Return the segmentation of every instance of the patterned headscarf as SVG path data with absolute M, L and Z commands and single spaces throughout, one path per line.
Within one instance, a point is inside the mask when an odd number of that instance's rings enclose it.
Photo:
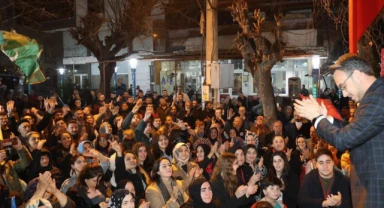
M 125 189 L 119 189 L 114 191 L 109 201 L 108 206 L 110 208 L 121 208 L 122 204 L 122 203 L 124 199 L 127 195 L 132 195 L 133 198 L 135 198 L 133 194 L 129 191 Z
M 51 203 L 47 200 L 42 198 L 33 198 L 35 199 L 31 199 L 27 204 L 25 208 L 37 208 L 41 206 L 46 206 L 48 208 L 53 208 Z
M 180 159 L 179 154 L 179 149 L 183 146 L 187 147 L 188 151 L 190 152 L 189 146 L 184 143 L 180 143 L 176 144 L 176 145 L 173 150 L 173 163 L 179 166 L 180 167 L 188 163 L 189 159 L 189 156 L 188 158 L 184 160 Z

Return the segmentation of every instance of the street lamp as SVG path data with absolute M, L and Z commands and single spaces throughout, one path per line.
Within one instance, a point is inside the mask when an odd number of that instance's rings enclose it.
M 133 58 L 129 60 L 131 70 L 132 74 L 133 90 L 132 89 L 133 93 L 134 99 L 136 99 L 136 72 L 137 62 L 138 62 L 136 58 Z
M 60 74 L 60 83 L 61 93 L 61 97 L 63 97 L 63 75 L 65 71 L 65 69 L 63 68 L 59 68 L 58 70 Z

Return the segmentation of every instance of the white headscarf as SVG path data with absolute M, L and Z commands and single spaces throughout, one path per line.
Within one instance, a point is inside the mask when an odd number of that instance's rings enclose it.
M 184 160 L 180 159 L 178 150 L 183 146 L 187 147 L 187 148 L 190 153 L 190 150 L 187 144 L 183 143 L 177 143 L 174 148 L 173 151 L 173 163 L 179 166 L 180 167 L 188 163 L 189 159 L 189 156 L 188 158 Z
M 51 203 L 47 200 L 42 198 L 32 198 L 28 203 L 26 206 L 26 208 L 38 208 L 40 203 L 44 204 L 47 208 L 53 208 Z

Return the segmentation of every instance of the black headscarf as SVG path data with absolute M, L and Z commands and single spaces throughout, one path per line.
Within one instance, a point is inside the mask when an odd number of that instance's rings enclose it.
M 189 188 L 189 197 L 188 201 L 180 208 L 194 207 L 195 208 L 213 208 L 220 207 L 220 205 L 219 201 L 212 198 L 212 201 L 208 204 L 207 204 L 202 200 L 201 195 L 201 188 L 203 184 L 203 183 L 208 182 L 209 184 L 209 181 L 204 178 L 197 178 L 190 183 Z

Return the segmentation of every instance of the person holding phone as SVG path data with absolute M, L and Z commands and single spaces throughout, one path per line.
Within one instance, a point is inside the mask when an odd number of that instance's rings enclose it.
M 21 143 L 20 139 L 12 135 L 10 139 L 14 139 L 18 142 L 12 146 L 15 148 L 19 157 L 20 158 L 16 161 L 9 160 L 6 152 L 4 149 L 0 150 L 0 166 L 2 167 L 0 173 L 0 184 L 7 186 L 10 192 L 10 196 L 23 196 L 24 192 L 22 186 L 20 182 L 18 173 L 25 171 L 30 164 L 32 160 L 32 158 L 26 147 Z

